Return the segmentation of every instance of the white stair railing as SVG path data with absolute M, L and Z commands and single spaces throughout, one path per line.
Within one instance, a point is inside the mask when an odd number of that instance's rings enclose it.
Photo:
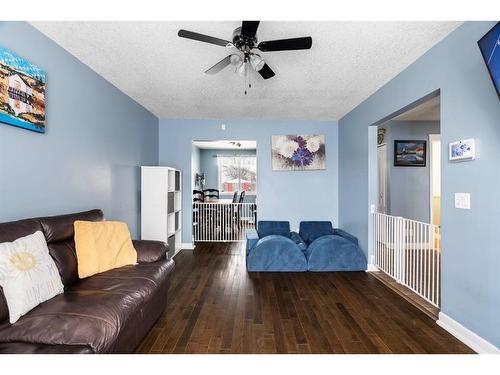
M 257 214 L 257 205 L 254 203 L 236 203 L 202 202 L 193 204 L 193 236 L 195 242 L 237 242 L 245 240 L 245 234 L 247 230 L 256 228 Z
M 417 294 L 435 306 L 440 307 L 440 260 L 441 244 L 440 227 L 435 225 L 380 213 L 373 213 L 372 217 L 373 227 L 373 251 L 375 264 L 379 269 L 410 289 Z

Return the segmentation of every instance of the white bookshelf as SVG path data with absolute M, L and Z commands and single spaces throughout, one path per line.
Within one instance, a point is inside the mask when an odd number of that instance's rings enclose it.
M 182 238 L 182 232 L 181 228 L 182 218 L 182 191 L 181 187 L 182 175 L 180 170 L 164 166 L 158 167 L 143 166 L 141 169 L 141 238 L 144 240 L 156 240 L 166 242 L 169 246 L 169 258 L 173 257 L 181 250 Z

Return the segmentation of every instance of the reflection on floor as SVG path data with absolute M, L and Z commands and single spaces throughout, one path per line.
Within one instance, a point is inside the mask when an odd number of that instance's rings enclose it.
M 470 349 L 438 326 L 432 319 L 381 283 L 375 276 L 365 272 L 341 273 L 247 273 L 245 267 L 244 243 L 210 243 L 197 245 L 194 251 L 183 251 L 175 258 L 176 266 L 170 290 L 168 308 L 136 351 L 140 353 L 473 353 Z

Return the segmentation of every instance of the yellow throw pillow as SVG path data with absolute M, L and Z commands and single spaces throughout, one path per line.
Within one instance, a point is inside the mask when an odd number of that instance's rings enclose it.
M 102 221 L 102 222 L 74 221 L 76 251 L 78 266 L 78 272 L 80 279 L 112 269 L 137 263 L 137 253 L 133 246 L 127 224 L 122 222 Z

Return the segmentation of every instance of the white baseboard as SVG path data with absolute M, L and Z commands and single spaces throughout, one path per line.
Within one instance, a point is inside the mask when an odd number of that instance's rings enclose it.
M 367 268 L 366 272 L 375 272 L 379 271 L 378 267 L 371 263 L 370 262 L 367 266 Z
M 461 341 L 475 351 L 480 354 L 500 354 L 500 349 L 486 340 L 476 334 L 445 314 L 440 311 L 439 318 L 437 324 Z
M 194 243 L 182 243 L 181 245 L 181 249 L 186 250 L 193 250 L 195 247 Z

